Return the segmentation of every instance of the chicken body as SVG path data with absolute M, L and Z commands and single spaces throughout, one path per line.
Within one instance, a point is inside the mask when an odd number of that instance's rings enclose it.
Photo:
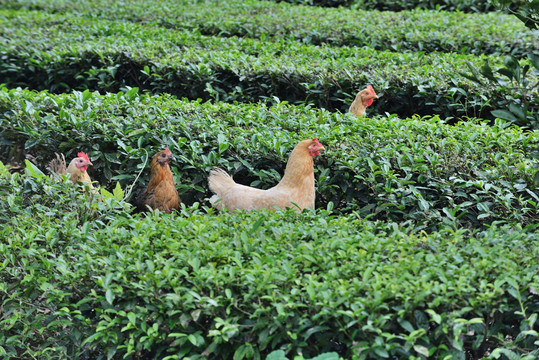
M 276 186 L 266 190 L 258 189 L 236 183 L 231 176 L 221 169 L 213 169 L 210 173 L 208 181 L 210 189 L 216 194 L 209 199 L 213 206 L 219 209 L 226 208 L 232 211 L 240 209 L 249 210 L 271 209 L 291 207 L 300 210 L 310 207 L 314 209 L 315 205 L 315 188 L 313 158 L 318 155 L 320 150 L 326 150 L 316 139 L 301 141 L 293 150 L 288 161 L 283 178 Z
M 62 175 L 70 174 L 70 179 L 74 184 L 81 183 L 89 187 L 90 190 L 94 190 L 92 183 L 92 181 L 87 172 L 88 166 L 93 165 L 90 161 L 86 153 L 82 152 L 79 152 L 76 158 L 73 159 L 67 167 L 66 166 L 65 158 L 63 154 L 61 156 L 56 153 L 56 158 L 49 162 L 48 168 L 53 174 Z
M 379 99 L 375 92 L 372 86 L 368 85 L 367 87 L 356 94 L 356 96 L 349 109 L 349 113 L 350 112 L 358 116 L 364 116 L 366 108 L 372 104 L 374 99 Z
M 169 214 L 174 210 L 179 208 L 181 202 L 177 191 L 175 185 L 173 176 L 169 166 L 170 161 L 174 159 L 170 150 L 166 149 L 156 154 L 152 158 L 150 180 L 148 185 L 145 190 L 141 191 L 138 196 L 136 202 L 140 210 L 147 210 L 146 205 L 153 209 L 158 209 Z

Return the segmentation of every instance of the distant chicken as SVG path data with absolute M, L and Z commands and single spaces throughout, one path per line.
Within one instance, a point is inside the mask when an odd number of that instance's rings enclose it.
M 49 162 L 48 168 L 53 174 L 62 175 L 70 174 L 70 179 L 74 184 L 81 183 L 89 187 L 92 192 L 95 192 L 92 183 L 92 181 L 87 172 L 88 166 L 94 165 L 90 161 L 86 153 L 83 152 L 79 152 L 76 158 L 73 159 L 67 167 L 66 166 L 65 156 L 63 154 L 59 155 L 55 152 L 56 158 Z
M 315 207 L 315 188 L 313 158 L 318 155 L 321 150 L 325 150 L 324 146 L 316 138 L 302 141 L 293 149 L 287 164 L 283 178 L 276 186 L 266 190 L 253 188 L 236 183 L 231 176 L 221 169 L 215 168 L 210 171 L 208 182 L 210 190 L 216 194 L 209 199 L 212 205 L 218 209 L 226 208 L 232 211 L 240 209 L 251 210 L 283 208 L 289 207 L 298 210 Z
M 136 201 L 137 205 L 140 210 L 146 210 L 146 205 L 153 209 L 158 209 L 164 212 L 169 213 L 180 207 L 180 200 L 169 165 L 174 158 L 167 146 L 163 151 L 156 153 L 153 157 L 151 163 L 151 171 L 149 183 L 145 190 L 141 191 L 138 196 Z
M 348 111 L 358 116 L 363 116 L 365 112 L 366 108 L 372 104 L 374 99 L 379 99 L 375 92 L 372 86 L 368 85 L 365 89 L 357 93 L 357 94 Z

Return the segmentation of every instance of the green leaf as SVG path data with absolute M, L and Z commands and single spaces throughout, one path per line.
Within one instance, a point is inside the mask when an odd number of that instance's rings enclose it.
M 528 53 L 528 58 L 530 61 L 533 67 L 537 70 L 539 70 L 539 55 L 532 53 Z
M 118 201 L 122 201 L 124 198 L 125 193 L 121 187 L 120 183 L 118 182 L 117 181 L 116 186 L 113 191 L 113 195 L 114 199 Z
M 520 106 L 513 103 L 509 104 L 509 110 L 517 117 L 522 121 L 525 121 L 527 117 L 525 109 Z
M 261 216 L 253 225 L 250 231 L 249 230 L 249 235 L 251 235 L 255 233 L 259 227 L 263 224 L 265 217 L 263 216 Z
M 483 83 L 481 79 L 480 78 L 478 69 L 468 61 L 466 61 L 466 65 L 470 71 L 470 73 L 460 72 L 459 73 L 459 74 L 472 81 L 481 84 Z
M 488 63 L 489 62 L 485 60 L 485 61 L 481 67 L 480 71 L 483 76 L 492 81 L 496 82 L 497 80 L 494 75 L 492 69 Z
M 404 329 L 410 333 L 414 331 L 414 328 L 410 322 L 401 318 L 399 318 L 397 319 L 399 323 Z
M 108 360 L 113 359 L 113 358 L 116 353 L 118 349 L 116 346 L 112 346 L 107 349 L 107 358 Z
M 282 350 L 276 350 L 272 352 L 266 357 L 266 360 L 288 360 L 284 351 Z
M 509 360 L 520 360 L 520 355 L 508 349 L 501 348 L 497 348 L 495 349 L 494 349 L 491 355 L 493 357 L 496 359 L 500 358 L 501 355 L 505 355 Z
M 478 83 L 482 84 L 482 80 L 480 78 L 480 74 L 478 70 L 475 66 L 470 63 L 472 62 L 467 61 L 466 64 L 469 69 L 471 73 L 470 77 L 468 78 Z
M 194 334 L 190 334 L 189 336 L 188 334 L 188 340 L 195 346 L 197 346 L 197 338 Z
M 108 303 L 112 305 L 115 297 L 114 292 L 113 294 L 112 290 L 108 289 L 106 292 L 105 297 Z
M 133 324 L 134 325 L 136 325 L 136 314 L 132 312 L 129 312 L 127 315 L 129 322 Z
M 338 353 L 334 352 L 327 352 L 329 353 L 324 353 L 317 356 L 313 358 L 310 359 L 312 360 L 339 360 L 339 356 Z
M 514 75 L 512 71 L 506 68 L 502 68 L 497 70 L 498 73 L 503 75 L 507 77 L 509 80 L 513 80 L 514 79 Z
M 493 110 L 495 111 L 491 111 L 491 113 L 494 117 L 503 119 L 504 120 L 515 122 L 518 121 L 518 118 L 510 112 L 506 110 Z
M 423 356 L 428 357 L 429 355 L 429 351 L 427 347 L 418 345 L 414 345 L 413 347 L 416 352 Z
M 233 356 L 233 360 L 240 360 L 244 359 L 247 351 L 247 349 L 246 345 L 240 345 L 242 346 L 238 347 Z
M 509 71 L 511 72 L 512 76 L 516 81 L 520 82 L 520 66 L 517 59 L 512 55 L 508 55 L 504 57 L 504 63 Z
M 25 160 L 26 167 L 25 169 L 25 173 L 28 175 L 37 179 L 40 179 L 47 176 L 40 170 L 40 169 L 28 160 Z
M 389 354 L 385 349 L 378 347 L 374 349 L 374 353 L 380 357 L 384 358 L 388 358 L 389 356 Z
M 108 191 L 103 187 L 102 187 L 98 190 L 100 190 L 100 193 L 104 200 L 111 198 L 114 198 L 114 195 Z
M 516 69 L 520 67 L 520 66 L 517 59 L 512 55 L 506 55 L 503 60 L 505 65 L 508 69 L 512 71 L 516 71 Z
M 430 309 L 428 309 L 424 311 L 428 313 L 429 313 L 430 317 L 431 315 L 431 320 L 437 323 L 437 324 L 441 324 L 442 319 L 441 315 L 437 314 L 434 310 Z

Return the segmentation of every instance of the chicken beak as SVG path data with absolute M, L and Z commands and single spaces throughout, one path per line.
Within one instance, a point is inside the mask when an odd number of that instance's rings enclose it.
M 170 161 L 172 161 L 176 160 L 174 156 L 172 155 L 170 155 L 166 158 Z
M 93 165 L 89 160 L 87 163 L 88 166 L 93 166 Z

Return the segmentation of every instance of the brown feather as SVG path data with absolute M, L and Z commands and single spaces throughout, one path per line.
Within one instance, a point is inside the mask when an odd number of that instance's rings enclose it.
M 148 206 L 153 209 L 158 209 L 164 212 L 169 213 L 179 208 L 181 202 L 177 191 L 175 187 L 174 179 L 168 163 L 172 157 L 164 150 L 154 155 L 152 159 L 150 172 L 151 171 L 149 184 L 146 188 L 139 196 L 137 201 L 139 209 L 144 210 Z M 164 159 L 163 154 L 169 159 L 163 162 L 159 160 Z
M 51 173 L 51 177 L 54 177 L 54 174 L 61 175 L 65 175 L 67 172 L 67 168 L 66 164 L 65 157 L 62 153 L 61 156 L 57 153 L 55 153 L 56 157 L 56 159 L 51 160 L 48 165 L 48 168 Z

